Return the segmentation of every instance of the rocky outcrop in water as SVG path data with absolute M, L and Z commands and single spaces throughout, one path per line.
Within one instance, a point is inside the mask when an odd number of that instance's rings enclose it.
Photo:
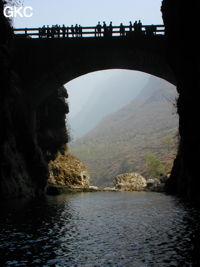
M 55 160 L 51 161 L 50 160 L 49 166 L 50 176 L 48 181 L 50 185 L 61 186 L 63 186 L 74 189 L 82 189 L 89 188 L 89 183 L 90 177 L 87 170 L 86 166 L 79 160 L 75 157 L 67 153 L 63 154 L 65 155 L 59 154 L 58 154 Z
M 125 174 L 121 174 L 115 177 L 114 182 L 113 180 L 116 189 L 120 191 L 142 191 L 146 188 L 147 184 L 146 179 L 139 174 L 137 173 L 123 173 Z

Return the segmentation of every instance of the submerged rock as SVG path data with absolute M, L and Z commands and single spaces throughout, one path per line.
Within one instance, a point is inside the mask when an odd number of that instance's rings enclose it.
M 73 189 L 80 189 L 89 188 L 89 182 L 90 178 L 86 167 L 80 160 L 73 156 L 67 153 L 63 154 L 65 155 L 58 154 L 58 155 L 54 161 L 50 161 L 49 166 L 50 176 L 48 181 L 50 185 L 58 186 L 62 186 Z
M 125 174 L 121 174 L 115 177 L 114 182 L 113 180 L 116 189 L 120 191 L 140 191 L 145 190 L 145 189 L 147 185 L 146 179 L 144 177 L 137 173 L 123 173 Z

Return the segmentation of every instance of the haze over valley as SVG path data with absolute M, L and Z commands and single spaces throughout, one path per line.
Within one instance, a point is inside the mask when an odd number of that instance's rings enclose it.
M 92 179 L 93 183 L 101 186 L 112 185 L 112 181 L 115 176 L 125 172 L 136 171 L 147 177 L 147 168 L 145 164 L 145 157 L 151 154 L 157 157 L 163 164 L 166 170 L 166 174 L 170 172 L 176 152 L 177 146 L 178 118 L 176 114 L 176 100 L 177 94 L 174 86 L 163 80 L 143 73 L 140 78 L 144 77 L 143 83 L 136 81 L 134 85 L 134 76 L 131 71 L 128 75 L 129 79 L 123 80 L 123 75 L 114 77 L 110 87 L 110 79 L 101 84 L 96 98 L 91 97 L 91 103 L 87 101 L 83 108 L 71 121 L 72 133 L 74 124 L 79 136 L 83 136 L 70 144 L 70 149 L 71 153 L 78 157 L 88 166 Z M 119 105 L 118 99 L 122 100 Z M 96 94 L 94 89 L 93 94 Z

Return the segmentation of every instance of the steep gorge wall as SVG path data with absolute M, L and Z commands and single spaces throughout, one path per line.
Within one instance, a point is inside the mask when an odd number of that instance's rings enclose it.
M 197 1 L 192 1 L 172 0 L 163 0 L 162 6 L 163 18 L 166 28 L 166 32 L 168 43 L 168 59 L 177 79 L 177 90 L 179 94 L 177 105 L 179 117 L 179 125 L 180 141 L 178 154 L 174 163 L 171 177 L 167 189 L 169 192 L 178 194 L 197 203 L 200 203 L 199 190 L 200 186 L 199 171 L 199 158 L 200 144 L 199 140 L 200 136 L 200 131 L 198 126 L 199 116 L 199 93 L 200 89 L 199 78 L 199 73 L 200 69 L 199 62 L 199 38 L 197 33 L 199 21 L 197 22 L 198 15 L 196 13 L 198 9 L 197 5 Z M 193 20 L 188 20 L 188 16 L 193 16 Z
M 68 140 L 68 136 L 65 125 L 65 114 L 68 113 L 68 106 L 65 100 L 67 93 L 65 88 L 55 88 L 49 96 L 41 102 L 39 106 L 33 105 L 33 101 L 26 92 L 28 89 L 21 86 L 22 82 L 20 75 L 13 68 L 11 61 L 12 37 L 12 33 L 10 25 L 3 15 L 3 9 L 4 3 L 0 0 L 0 198 L 8 198 L 40 195 L 44 193 L 49 175 L 48 165 L 48 161 L 54 158 L 57 152 L 61 150 L 65 150 L 65 145 Z

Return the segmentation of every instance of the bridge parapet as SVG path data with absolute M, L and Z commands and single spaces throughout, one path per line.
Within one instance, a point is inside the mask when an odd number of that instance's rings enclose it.
M 50 26 L 39 28 L 23 28 L 13 29 L 15 36 L 35 38 L 86 38 L 90 37 L 91 38 L 110 37 L 114 37 L 136 35 L 145 35 L 149 36 L 160 35 L 165 35 L 165 29 L 164 25 L 141 25 L 140 29 L 134 26 L 130 25 L 123 26 L 125 25 L 120 25 L 118 26 L 109 26 L 98 28 L 98 26 L 86 27 L 77 26 L 73 27 L 64 27 L 66 26 L 60 27 L 59 26 L 49 27 Z

